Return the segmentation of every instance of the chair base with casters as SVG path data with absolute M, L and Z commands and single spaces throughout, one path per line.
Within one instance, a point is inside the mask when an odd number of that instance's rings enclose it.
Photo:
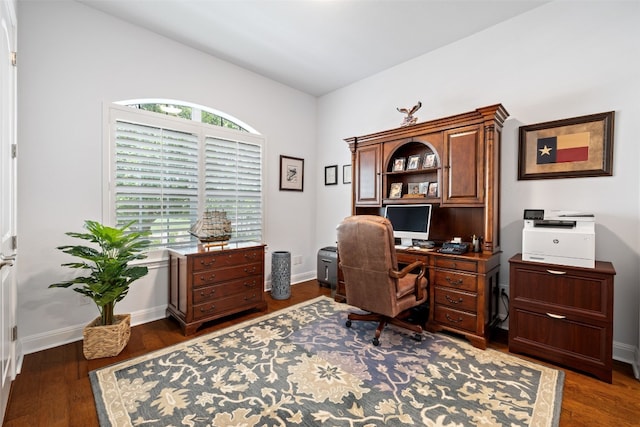
M 407 321 L 415 308 L 425 303 L 428 299 L 428 282 L 426 276 L 426 265 L 419 260 L 399 270 L 395 248 L 392 224 L 385 218 L 372 215 L 359 215 L 346 218 L 337 228 L 338 236 L 337 240 L 340 263 L 344 278 L 347 303 L 367 313 L 349 313 L 346 326 L 350 328 L 352 321 L 374 321 L 379 323 L 372 343 L 379 346 L 381 333 L 386 324 L 393 324 L 411 331 L 415 333 L 414 339 L 422 339 L 422 326 Z M 416 275 L 415 270 L 420 270 Z
M 403 318 L 408 317 L 410 313 L 407 311 L 394 318 L 373 313 L 349 313 L 347 320 L 345 323 L 346 327 L 352 327 L 352 321 L 375 321 L 379 323 L 375 333 L 375 337 L 371 340 L 375 346 L 379 346 L 381 333 L 384 328 L 387 324 L 392 324 L 416 333 L 411 337 L 417 341 L 422 341 L 422 336 L 423 328 L 419 325 L 414 324 L 403 320 Z

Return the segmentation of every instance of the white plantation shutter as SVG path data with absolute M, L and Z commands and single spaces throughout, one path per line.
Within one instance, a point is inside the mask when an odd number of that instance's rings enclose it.
M 198 240 L 189 234 L 190 227 L 205 210 L 224 210 L 232 223 L 232 241 L 245 240 L 261 241 L 263 233 L 262 212 L 262 138 L 257 135 L 179 119 L 169 118 L 156 119 L 152 113 L 112 106 L 110 113 L 111 143 L 108 183 L 110 182 L 109 215 L 115 215 L 113 222 L 120 226 L 134 220 L 132 230 L 150 230 L 153 247 L 182 247 L 195 244 Z
M 262 241 L 262 153 L 260 145 L 217 138 L 206 137 L 205 166 L 206 186 L 205 191 L 206 205 L 208 209 L 226 211 L 228 219 L 232 221 L 233 239 L 238 240 Z

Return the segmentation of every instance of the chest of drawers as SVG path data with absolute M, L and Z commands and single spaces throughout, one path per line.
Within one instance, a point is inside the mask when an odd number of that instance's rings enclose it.
M 613 293 L 615 270 L 610 262 L 596 261 L 595 268 L 572 267 L 523 261 L 518 253 L 510 259 L 510 300 L 509 351 L 531 355 L 592 374 L 602 380 L 610 383 L 612 378 Z
M 178 321 L 185 335 L 191 335 L 205 322 L 242 311 L 255 308 L 262 310 L 266 308 L 264 297 L 264 245 L 256 243 L 233 243 L 221 248 L 216 248 L 206 251 L 200 251 L 196 248 L 182 249 L 169 249 L 169 280 L 169 304 L 166 313 Z

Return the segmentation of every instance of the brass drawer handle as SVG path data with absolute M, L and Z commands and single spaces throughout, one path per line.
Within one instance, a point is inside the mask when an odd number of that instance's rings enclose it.
M 246 301 L 255 299 L 256 295 L 254 293 L 253 295 L 249 297 L 247 296 L 244 297 L 245 302 Z
M 566 316 L 560 315 L 549 313 L 547 311 L 546 315 L 550 317 L 556 319 L 566 319 Z
M 206 267 L 210 266 L 214 264 L 216 259 L 214 258 L 210 260 L 210 262 L 205 263 L 205 260 L 201 259 L 200 262 L 201 265 Z
M 201 308 L 200 307 L 200 312 L 203 313 L 215 311 L 215 305 L 213 305 L 208 308 L 209 309 Z
M 446 300 L 450 303 L 454 304 L 458 304 L 462 302 L 463 302 L 463 300 L 460 296 L 457 301 L 449 297 L 449 295 L 445 295 Z
M 244 272 L 250 274 L 254 274 L 256 272 L 256 268 L 255 266 L 250 269 L 246 268 L 245 267 Z
M 202 275 L 200 276 L 200 280 L 203 282 L 207 281 L 211 281 L 215 279 L 216 275 L 214 272 L 209 278 L 210 279 L 206 279 L 204 275 Z
M 256 286 L 256 282 L 255 280 L 251 282 L 244 282 L 244 286 L 248 288 L 252 288 Z
M 251 253 L 245 253 L 244 256 L 246 259 L 250 259 L 252 260 L 256 259 L 257 255 L 257 253 L 255 252 Z
M 461 279 L 454 280 L 451 278 L 447 276 L 445 279 L 449 284 L 457 286 L 457 285 L 461 285 L 463 284 L 463 280 Z
M 215 289 L 213 289 L 207 294 L 203 291 L 200 292 L 200 296 L 204 297 L 209 296 L 210 296 L 214 295 L 215 291 Z
M 452 318 L 447 314 L 445 314 L 445 316 L 447 319 L 449 321 L 453 323 L 459 323 L 463 321 L 462 317 L 460 317 L 456 320 Z
M 551 274 L 558 275 L 562 275 L 566 274 L 566 271 L 553 270 L 547 269 L 546 271 Z

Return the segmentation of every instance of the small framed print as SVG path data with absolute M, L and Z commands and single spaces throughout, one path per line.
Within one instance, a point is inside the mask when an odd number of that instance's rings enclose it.
M 425 182 L 423 182 L 419 183 L 419 193 L 422 194 L 427 195 L 428 193 L 429 182 L 427 181 Z
M 400 198 L 401 198 L 402 194 L 402 189 L 403 183 L 399 182 L 397 183 L 392 183 L 390 189 L 389 194 L 389 198 L 393 199 Z
M 432 168 L 436 166 L 436 157 L 434 153 L 427 153 L 424 158 L 423 167 L 424 168 Z
M 413 155 L 408 158 L 407 170 L 415 170 L 419 168 L 420 155 Z
M 304 159 L 280 155 L 280 184 L 279 191 L 303 191 L 304 173 Z
M 427 195 L 429 197 L 437 197 L 438 195 L 438 183 L 436 182 L 430 182 L 428 186 L 428 190 Z
M 398 158 L 394 159 L 393 166 L 392 172 L 404 171 L 405 167 L 406 158 L 402 157 L 403 158 Z
M 343 184 L 347 184 L 351 183 L 352 179 L 352 165 L 348 164 L 350 165 L 343 165 Z
M 337 176 L 338 167 L 337 165 L 334 165 L 330 166 L 326 166 L 325 169 L 325 185 L 336 185 L 338 182 L 338 174 Z

